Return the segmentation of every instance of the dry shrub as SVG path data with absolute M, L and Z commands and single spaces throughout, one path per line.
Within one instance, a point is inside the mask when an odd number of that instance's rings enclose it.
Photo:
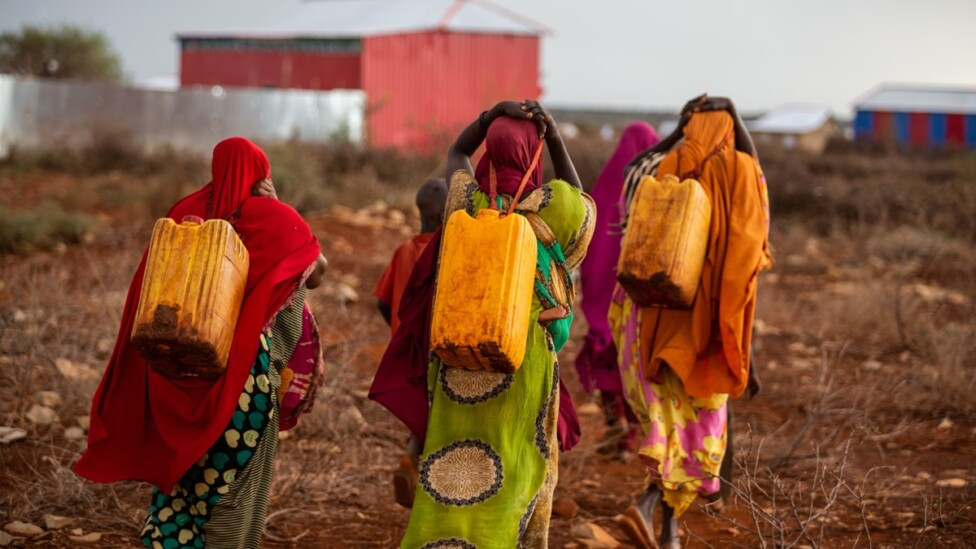
M 0 254 L 27 254 L 34 251 L 46 251 L 61 245 L 80 243 L 88 235 L 94 224 L 94 220 L 86 214 L 74 212 L 65 212 L 59 205 L 47 203 L 35 210 L 26 211 L 10 210 L 0 205 Z

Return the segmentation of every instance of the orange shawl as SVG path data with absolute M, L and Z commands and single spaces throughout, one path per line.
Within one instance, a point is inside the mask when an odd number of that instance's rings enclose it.
M 662 360 L 681 378 L 688 394 L 693 397 L 704 397 L 719 393 L 742 395 L 747 383 L 757 288 L 757 274 L 771 264 L 768 240 L 768 206 L 764 179 L 755 158 L 734 149 L 734 129 L 732 117 L 723 111 L 694 114 L 684 130 L 685 143 L 670 152 L 659 165 L 658 175 L 675 174 L 681 179 L 694 178 L 700 182 L 713 205 L 708 248 L 700 285 L 693 308 L 689 310 L 670 310 L 647 308 L 642 310 L 642 333 L 645 373 L 648 379 L 659 382 Z

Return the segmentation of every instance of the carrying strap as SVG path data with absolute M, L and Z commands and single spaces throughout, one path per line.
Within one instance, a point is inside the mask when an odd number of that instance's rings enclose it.
M 527 171 L 523 176 L 517 191 L 512 200 L 506 213 L 506 215 L 512 214 L 522 195 L 529 179 L 536 169 L 540 160 L 545 141 L 540 141 Z M 495 168 L 493 163 L 489 162 L 489 202 L 492 209 L 499 209 L 496 202 L 497 194 L 497 178 Z

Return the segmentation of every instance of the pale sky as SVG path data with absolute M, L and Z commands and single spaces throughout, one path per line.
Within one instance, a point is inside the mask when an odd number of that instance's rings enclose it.
M 976 86 L 976 0 L 705 0 L 664 2 L 657 0 L 494 0 L 499 4 L 539 21 L 554 31 L 543 43 L 542 76 L 545 100 L 552 105 L 654 109 L 680 106 L 686 99 L 703 91 L 732 97 L 743 111 L 767 110 L 784 101 L 828 103 L 840 117 L 848 117 L 852 100 L 878 83 L 889 82 Z M 253 26 L 295 0 L 0 0 L 0 30 L 15 29 L 26 23 L 49 24 L 71 23 L 103 31 L 122 57 L 125 72 L 135 81 L 178 71 L 178 49 L 173 35 L 181 31 L 204 29 L 219 30 Z

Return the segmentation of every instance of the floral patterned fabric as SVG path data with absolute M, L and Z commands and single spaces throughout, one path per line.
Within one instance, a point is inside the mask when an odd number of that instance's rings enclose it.
M 662 369 L 660 384 L 646 380 L 642 362 L 641 311 L 618 284 L 615 290 L 609 313 L 609 318 L 619 355 L 618 360 L 626 398 L 639 422 L 642 433 L 639 454 L 648 469 L 648 482 L 656 484 L 663 490 L 665 502 L 675 510 L 676 516 L 681 516 L 697 496 L 717 493 L 720 488 L 719 472 L 726 448 L 727 438 L 727 394 L 716 394 L 705 398 L 690 397 L 685 390 L 681 379 L 667 367 Z

